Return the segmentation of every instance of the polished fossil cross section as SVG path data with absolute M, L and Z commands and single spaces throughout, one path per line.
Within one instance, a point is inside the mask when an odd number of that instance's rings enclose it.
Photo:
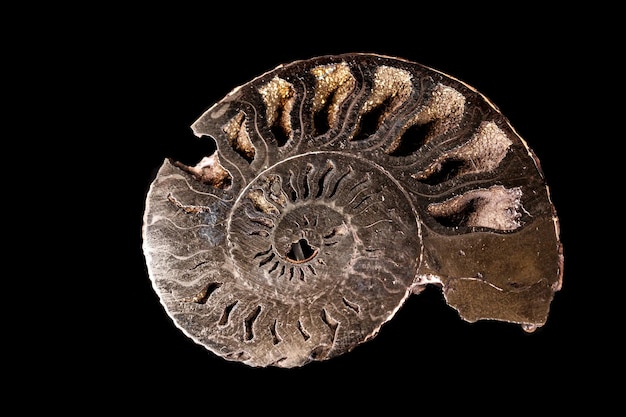
M 375 336 L 383 324 L 392 318 L 407 298 L 432 284 L 440 287 L 447 303 L 466 321 L 495 320 L 516 323 L 529 332 L 546 323 L 551 301 L 563 282 L 563 255 L 558 220 L 538 159 L 495 106 L 475 89 L 460 81 L 428 67 L 402 59 L 372 54 L 348 54 L 320 57 L 282 65 L 237 88 L 207 110 L 191 127 L 196 135 L 215 144 L 214 154 L 198 156 L 195 166 L 166 159 L 149 190 L 144 217 L 144 250 L 151 281 L 173 322 L 197 342 L 222 357 L 256 366 L 292 367 L 341 355 Z

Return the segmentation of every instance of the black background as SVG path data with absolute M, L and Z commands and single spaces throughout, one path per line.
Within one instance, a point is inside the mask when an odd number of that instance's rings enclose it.
M 570 183 L 579 176 L 584 150 L 574 145 L 579 139 L 581 80 L 585 63 L 584 28 L 569 24 L 556 31 L 553 25 L 562 16 L 543 12 L 521 16 L 522 10 L 492 11 L 488 14 L 450 16 L 447 10 L 428 12 L 381 5 L 357 13 L 309 4 L 317 13 L 261 5 L 241 6 L 172 18 L 166 8 L 155 13 L 121 13 L 108 23 L 88 30 L 96 36 L 73 71 L 92 73 L 83 96 L 89 97 L 88 125 L 101 139 L 86 153 L 101 156 L 98 216 L 116 219 L 102 227 L 94 243 L 104 246 L 99 255 L 97 293 L 100 327 L 75 345 L 85 372 L 79 381 L 109 380 L 98 403 L 123 406 L 122 398 L 137 404 L 173 406 L 185 413 L 202 414 L 219 409 L 254 413 L 358 411 L 381 405 L 390 413 L 398 406 L 416 414 L 426 404 L 444 411 L 453 405 L 478 410 L 510 411 L 567 401 L 601 401 L 604 394 L 590 397 L 589 391 L 609 360 L 587 346 L 612 345 L 590 321 L 588 302 L 598 297 L 599 290 L 588 285 L 586 250 L 579 219 L 580 203 Z M 547 325 L 529 335 L 516 325 L 493 322 L 466 323 L 446 304 L 436 287 L 410 298 L 374 339 L 337 358 L 295 369 L 258 369 L 220 359 L 186 337 L 170 321 L 152 288 L 141 249 L 141 227 L 146 192 L 161 162 L 168 157 L 190 161 L 203 150 L 189 126 L 209 107 L 234 88 L 281 64 L 314 56 L 349 52 L 369 52 L 400 57 L 433 67 L 470 84 L 494 102 L 539 157 L 560 219 L 565 257 L 564 288 L 555 295 Z

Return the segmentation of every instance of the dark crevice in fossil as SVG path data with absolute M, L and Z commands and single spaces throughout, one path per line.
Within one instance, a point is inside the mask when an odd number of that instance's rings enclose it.
M 202 290 L 195 296 L 190 300 L 198 304 L 206 304 L 209 298 L 214 291 L 221 287 L 222 283 L 216 282 L 210 283 Z
M 274 320 L 271 326 L 270 327 L 270 332 L 272 336 L 273 340 L 273 344 L 275 345 L 279 344 L 282 340 L 282 338 L 278 335 L 277 328 L 277 319 L 274 319 Z
M 274 253 L 271 253 L 269 256 L 263 259 L 259 262 L 259 267 L 264 266 L 271 262 L 274 259 L 275 255 Z
M 225 307 L 223 312 L 218 322 L 218 325 L 223 326 L 225 326 L 228 322 L 231 312 L 236 305 L 237 305 L 238 301 L 235 301 Z
M 307 199 L 309 197 L 310 193 L 309 176 L 315 168 L 310 164 L 307 164 L 305 175 L 303 183 L 303 193 L 302 197 L 303 199 Z
M 275 138 L 277 142 L 278 147 L 282 147 L 286 144 L 290 137 L 290 132 L 286 127 L 281 124 L 272 125 L 270 129 Z
M 298 193 L 295 186 L 293 185 L 294 173 L 291 171 L 289 171 L 289 179 L 287 182 L 287 188 L 286 192 L 290 197 L 292 202 L 296 202 L 298 199 Z
M 366 254 L 367 252 L 369 258 L 378 258 L 382 256 L 381 254 L 384 252 L 383 250 L 370 247 L 366 248 L 365 249 Z
M 259 89 L 259 92 L 263 98 L 266 108 L 267 123 L 277 143 L 278 147 L 283 147 L 291 137 L 292 131 L 290 113 L 293 107 L 295 96 L 295 91 L 292 85 L 283 79 L 276 77 Z
M 321 345 L 314 348 L 309 355 L 312 360 L 322 360 L 326 358 L 327 357 L 330 350 L 330 347 L 326 345 Z
M 394 141 L 387 152 L 389 155 L 398 157 L 411 155 L 419 149 L 425 144 L 427 136 L 431 129 L 433 122 L 421 124 L 415 124 L 406 129 L 399 138 Z
M 261 306 L 257 306 L 244 320 L 245 340 L 249 341 L 254 338 L 253 325 L 259 315 L 261 311 Z
M 436 185 L 454 178 L 456 177 L 466 164 L 466 161 L 464 160 L 454 158 L 450 158 L 443 161 L 440 165 L 439 169 L 426 176 L 425 178 L 421 179 L 421 183 L 422 182 L 429 185 Z
M 321 318 L 323 322 L 327 325 L 333 334 L 333 340 L 334 340 L 339 323 L 337 320 L 333 319 L 324 307 L 321 311 Z
M 293 268 L 292 266 L 289 270 L 289 281 L 290 281 L 294 278 L 295 274 L 294 266 Z
M 366 195 L 357 205 L 353 207 L 353 210 L 357 210 L 363 203 L 372 197 L 371 195 Z
M 194 266 L 188 269 L 191 271 L 196 269 L 210 262 L 208 261 L 204 261 L 200 262 Z
M 311 336 L 310 335 L 303 326 L 302 322 L 299 319 L 297 323 L 297 328 L 301 334 L 305 341 L 307 341 L 309 340 Z
M 269 270 L 268 272 L 271 273 L 277 270 L 280 265 L 279 261 L 275 262 Z
M 324 192 L 326 180 L 330 173 L 335 169 L 335 165 L 330 161 L 327 161 L 327 164 L 326 169 L 320 177 L 318 181 L 318 190 L 316 194 L 315 198 L 320 198 Z
M 250 354 L 244 351 L 236 351 L 238 352 L 233 352 L 225 354 L 225 357 L 234 360 L 242 361 L 246 361 L 250 359 Z
M 311 265 L 307 265 L 307 267 L 313 275 L 317 275 L 317 273 L 313 266 Z
M 370 184 L 370 178 L 367 174 L 364 179 L 353 186 L 350 190 L 353 196 L 347 205 L 351 205 L 355 203 L 360 196 L 361 200 L 355 206 L 351 206 L 352 210 L 356 210 L 364 202 L 372 196 L 368 194 L 364 196 L 362 194 L 368 191 L 366 187 Z
M 360 313 L 360 308 L 359 304 L 356 303 L 349 300 L 344 297 L 342 297 L 342 300 L 345 306 L 349 309 L 353 311 L 358 314 Z
M 296 263 L 302 263 L 307 261 L 313 258 L 317 253 L 317 249 L 311 246 L 306 239 L 300 239 L 299 241 L 293 242 L 290 249 L 287 253 L 286 256 L 289 261 Z
M 283 357 L 269 364 L 268 366 L 281 366 L 280 364 L 288 359 L 287 357 Z
M 332 105 L 335 100 L 336 95 L 337 91 L 333 90 L 325 100 L 323 106 L 318 110 L 314 113 L 313 117 L 314 135 L 319 136 L 324 134 L 328 132 L 332 126 L 330 126 L 330 114 Z
M 392 101 L 392 97 L 390 96 L 366 113 L 362 115 L 356 132 L 352 139 L 354 141 L 358 141 L 366 139 L 375 133 L 379 129 Z
M 267 255 L 272 251 L 273 247 L 271 246 L 265 251 L 261 251 L 255 254 L 254 259 Z
M 350 192 L 352 192 L 356 190 L 363 185 L 369 182 L 370 181 L 370 177 L 366 173 L 365 177 L 358 182 L 353 186 L 350 188 Z M 353 202 L 362 190 L 360 190 L 356 192 L 354 196 L 350 202 L 351 203 Z
M 333 198 L 337 192 L 340 186 L 344 179 L 348 177 L 353 171 L 352 167 L 349 167 L 349 170 L 340 177 L 336 182 L 331 192 L 328 196 L 328 198 Z

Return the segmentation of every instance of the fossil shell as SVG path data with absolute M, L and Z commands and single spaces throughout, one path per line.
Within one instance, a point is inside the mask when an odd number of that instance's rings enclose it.
M 217 355 L 254 366 L 292 367 L 341 355 L 374 336 L 412 294 L 418 293 L 428 284 L 440 285 L 446 300 L 466 321 L 489 319 L 517 323 L 530 331 L 546 322 L 551 301 L 561 285 L 563 259 L 556 214 L 537 158 L 496 107 L 472 87 L 433 69 L 401 59 L 368 53 L 317 57 L 280 66 L 235 89 L 207 110 L 191 127 L 200 140 L 215 141 L 216 151 L 193 166 L 170 160 L 164 162 L 148 192 L 143 226 L 143 247 L 152 284 L 168 314 L 187 335 Z

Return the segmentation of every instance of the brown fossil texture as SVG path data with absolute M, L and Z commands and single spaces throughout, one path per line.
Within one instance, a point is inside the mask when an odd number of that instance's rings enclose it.
M 428 285 L 439 285 L 448 304 L 469 322 L 486 319 L 517 323 L 529 332 L 545 324 L 553 297 L 562 284 L 563 258 L 558 219 L 537 157 L 492 103 L 472 87 L 434 69 L 399 58 L 357 53 L 312 58 L 282 65 L 238 87 L 204 112 L 191 128 L 202 141 L 214 141 L 216 151 L 191 166 L 166 158 L 148 191 L 143 224 L 143 247 L 150 279 L 168 315 L 185 334 L 220 357 L 254 366 L 295 367 L 343 354 L 376 335 L 412 294 L 417 294 Z

